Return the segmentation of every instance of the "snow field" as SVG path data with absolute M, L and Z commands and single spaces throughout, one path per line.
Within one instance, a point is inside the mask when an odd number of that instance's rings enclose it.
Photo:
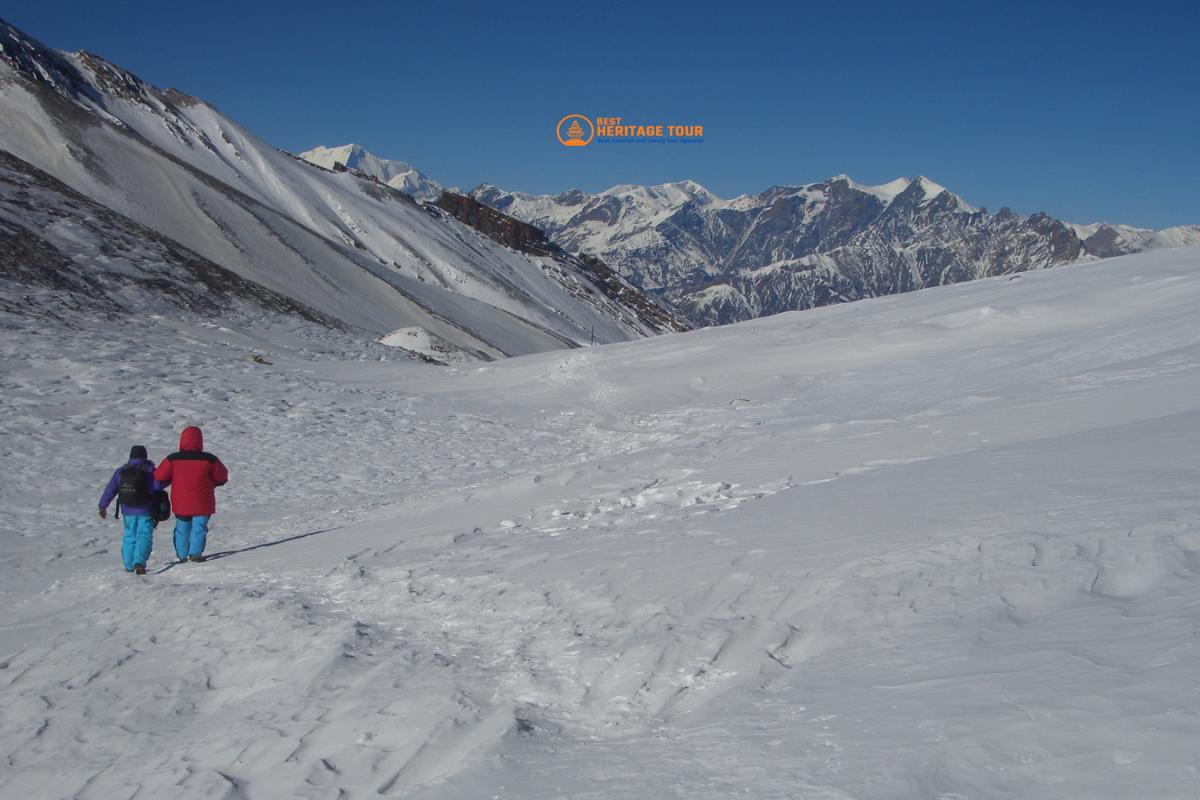
M 40 481 L 0 483 L 3 592 L 10 615 L 0 628 L 0 796 L 91 797 L 803 797 L 807 798 L 1188 797 L 1198 790 L 1200 599 L 1200 254 L 1184 249 L 953 287 L 647 341 L 450 368 L 377 361 L 384 348 L 190 320 L 156 320 L 157 371 L 141 372 L 141 350 L 98 321 L 65 331 L 4 319 L 0 448 L 10 462 L 50 465 Z M 94 517 L 95 496 L 136 437 L 159 459 L 191 421 L 230 468 L 204 565 L 171 565 L 163 528 L 145 580 L 123 574 L 116 554 L 117 528 Z

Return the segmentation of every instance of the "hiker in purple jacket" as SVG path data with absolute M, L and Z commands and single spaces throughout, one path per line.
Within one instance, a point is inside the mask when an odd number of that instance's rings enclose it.
M 122 545 L 122 558 L 126 572 L 143 574 L 152 549 L 152 536 L 155 525 L 153 514 L 154 492 L 160 488 L 154 477 L 155 464 L 149 460 L 146 448 L 140 444 L 131 448 L 128 462 L 117 469 L 106 486 L 99 501 L 99 516 L 103 519 L 107 517 L 107 509 L 113 499 L 117 499 L 116 517 L 124 513 L 124 531 Z

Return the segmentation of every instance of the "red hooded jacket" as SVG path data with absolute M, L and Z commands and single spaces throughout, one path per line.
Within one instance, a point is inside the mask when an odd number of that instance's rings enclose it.
M 213 515 L 216 510 L 215 487 L 224 485 L 228 479 L 228 470 L 216 456 L 203 451 L 203 436 L 200 427 L 190 426 L 182 431 L 180 438 L 180 451 L 167 456 L 155 471 L 155 478 L 163 485 L 170 484 L 172 511 L 177 516 Z

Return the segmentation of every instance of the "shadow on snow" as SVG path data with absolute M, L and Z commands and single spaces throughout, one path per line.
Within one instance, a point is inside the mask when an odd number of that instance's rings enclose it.
M 342 526 L 328 528 L 289 536 L 276 540 L 252 545 L 237 549 L 220 551 L 206 556 L 206 561 L 216 560 L 264 548 L 276 546 L 337 530 Z M 153 573 L 160 574 L 184 562 L 180 561 L 172 561 Z

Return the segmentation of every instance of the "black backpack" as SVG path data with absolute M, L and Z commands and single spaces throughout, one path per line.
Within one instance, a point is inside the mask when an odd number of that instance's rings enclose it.
M 153 498 L 151 508 L 151 515 L 156 524 L 171 518 L 171 505 L 168 493 L 164 490 L 160 490 L 153 491 Z
M 143 464 L 128 464 L 120 470 L 119 479 L 118 499 L 119 505 L 124 507 L 145 508 L 150 507 L 153 501 L 150 475 Z

